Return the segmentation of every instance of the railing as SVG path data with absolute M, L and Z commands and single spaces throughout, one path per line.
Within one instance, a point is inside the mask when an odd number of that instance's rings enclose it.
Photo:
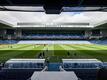
M 63 66 L 59 66 L 60 71 L 66 71 L 61 67 Z

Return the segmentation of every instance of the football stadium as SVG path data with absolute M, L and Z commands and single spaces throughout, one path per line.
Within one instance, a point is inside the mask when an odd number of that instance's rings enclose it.
M 25 0 L 27 1 L 21 0 L 1 0 L 0 3 L 0 80 L 107 80 L 107 5 L 106 1 L 96 0 L 57 0 L 59 1 L 51 0 L 53 1 L 47 0 Z

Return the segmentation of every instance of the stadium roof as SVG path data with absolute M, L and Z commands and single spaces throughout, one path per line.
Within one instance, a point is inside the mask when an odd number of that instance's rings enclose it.
M 102 63 L 100 60 L 94 59 L 62 59 L 63 63 Z
M 107 12 L 64 12 L 60 14 L 56 15 L 58 14 L 46 14 L 42 12 L 15 12 L 5 11 L 1 11 L 0 14 L 0 20 L 13 25 L 12 27 L 21 27 L 16 25 L 18 24 L 16 23 L 24 23 L 22 22 L 27 23 L 41 23 L 45 24 L 60 23 L 89 23 L 91 27 L 94 27 L 102 24 L 107 23 Z M 87 27 L 86 25 L 85 27 Z
M 31 63 L 29 62 L 36 63 L 44 63 L 45 61 L 45 59 L 11 59 L 6 62 L 7 63 Z

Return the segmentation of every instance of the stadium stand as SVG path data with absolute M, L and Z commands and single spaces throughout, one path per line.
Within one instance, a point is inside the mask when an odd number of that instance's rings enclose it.
M 98 44 L 103 45 L 107 45 L 107 40 L 91 40 L 93 41 L 89 41 L 93 44 Z
M 101 68 L 98 72 L 97 76 L 97 80 L 107 80 L 107 67 L 105 68 Z
M 45 40 L 51 39 L 54 40 L 69 39 L 85 39 L 84 32 L 85 31 L 63 31 L 65 30 L 61 31 L 55 30 L 57 31 L 52 30 L 48 31 L 50 30 L 46 31 L 48 30 L 43 31 L 45 30 L 42 31 L 30 30 L 25 31 L 27 30 L 23 30 L 22 32 L 22 36 L 19 38 L 24 39 L 35 39 L 39 40 L 37 39 L 42 40 L 40 39 Z
M 4 20 L 4 21 L 0 21 L 0 44 L 1 56 L 0 58 L 1 62 L 14 57 L 16 58 L 26 54 L 28 58 L 30 54 L 35 57 L 36 57 L 36 49 L 37 51 L 40 47 L 40 51 L 45 50 L 46 50 L 46 56 L 45 57 L 45 52 L 40 52 L 39 55 L 37 54 L 38 58 L 43 58 L 43 57 L 47 59 L 47 63 L 46 65 L 45 59 L 12 59 L 8 60 L 5 64 L 0 64 L 0 80 L 107 80 L 107 62 L 102 62 L 96 59 L 63 59 L 61 58 L 82 58 L 86 57 L 91 58 L 96 58 L 104 60 L 104 61 L 107 60 L 105 56 L 106 56 L 106 51 L 99 51 L 102 46 L 96 45 L 92 45 L 87 47 L 87 45 L 80 45 L 76 46 L 72 45 L 63 45 L 56 47 L 48 45 L 46 44 L 94 44 L 107 45 L 107 23 L 99 26 L 97 26 L 101 20 L 103 20 L 107 19 L 107 18 L 104 18 L 106 13 L 104 15 L 104 17 L 101 13 L 101 19 L 99 15 L 100 12 L 98 11 L 106 12 L 107 10 L 107 5 L 105 1 L 106 0 L 41 0 L 8 0 L 1 0 L 0 3 L 0 12 L 1 10 L 0 18 Z M 73 17 L 70 19 L 68 18 L 69 16 L 62 15 L 63 17 L 62 19 L 59 18 L 58 20 L 53 16 L 55 20 L 49 21 L 52 19 L 48 17 L 46 20 L 44 16 L 39 19 L 35 17 L 30 19 L 31 15 L 37 16 L 35 15 L 37 14 L 30 14 L 28 18 L 27 19 L 27 15 L 17 15 L 21 13 L 15 11 L 19 11 L 26 12 L 23 14 L 30 12 L 37 12 L 32 10 L 32 11 L 26 9 L 31 9 L 38 10 L 41 12 L 43 11 L 48 14 L 58 14 L 64 11 L 67 12 L 71 12 L 76 11 L 75 9 L 80 12 L 71 14 L 69 15 Z M 95 17 L 92 13 L 90 17 L 85 12 L 81 15 L 81 9 L 84 11 L 94 11 L 98 12 L 98 13 Z M 34 45 L 26 45 L 22 46 L 22 45 L 15 46 L 15 48 L 11 47 L 7 45 L 1 45 L 4 44 L 32 44 Z M 42 25 L 37 25 L 37 23 L 32 24 L 33 19 L 36 22 L 36 20 Z M 63 63 L 58 62 L 56 63 L 51 63 L 51 61 L 57 61 L 57 58 L 59 62 L 62 59 L 62 62 Z M 56 21 L 60 22 L 60 20 L 61 20 L 61 22 L 65 21 L 66 22 L 70 22 L 70 23 L 55 23 Z M 60 52 L 55 52 L 54 50 L 60 49 L 63 50 Z M 52 53 L 48 51 L 52 49 L 54 51 L 51 55 L 50 53 Z M 13 15 L 9 12 L 14 11 L 16 12 Z M 36 46 L 34 44 L 45 44 L 42 46 L 40 45 Z M 33 52 L 33 50 L 35 50 L 34 55 L 30 53 L 29 52 Z M 1 14 L 5 11 L 9 11 L 4 13 L 4 16 Z M 77 17 L 78 17 L 81 18 L 83 15 L 83 19 L 78 19 Z M 82 49 L 87 50 L 82 53 Z M 103 46 L 104 48 L 101 48 L 107 50 L 106 49 L 107 47 Z M 73 50 L 70 51 L 66 49 L 68 49 L 68 48 Z M 25 51 L 20 52 L 23 48 Z M 92 10 L 88 10 L 88 8 L 92 8 Z M 17 10 L 18 8 L 19 7 L 22 9 Z M 14 25 L 12 25 L 8 23 L 12 23 Z M 60 53 L 62 52 L 62 53 L 61 55 L 58 54 Z M 91 54 L 91 49 L 93 50 Z M 72 23 L 72 22 L 76 22 L 77 23 Z M 82 22 L 83 23 L 78 23 L 78 22 Z M 37 8 L 34 6 L 38 6 Z M 79 13 L 80 17 L 78 15 L 78 13 Z M 54 48 L 58 48 L 57 49 L 53 49 Z M 64 51 L 65 51 L 67 52 L 63 53 Z M 49 54 L 48 56 L 47 54 L 48 52 Z M 64 18 L 66 17 L 69 19 Z M 6 48 L 3 47 L 6 46 Z M 97 46 L 97 48 L 93 48 L 96 47 Z M 25 23 L 22 22 L 24 21 Z M 101 39 L 106 39 L 104 40 Z M 28 53 L 27 50 L 29 51 Z M 82 55 L 79 54 L 84 54 Z
M 32 75 L 34 71 L 40 71 L 44 69 L 45 65 L 45 59 L 11 59 L 7 61 L 2 69 L 1 68 L 0 75 L 0 80 L 27 80 L 30 76 L 31 78 L 31 74 Z
M 17 44 L 19 42 L 16 40 L 0 40 L 0 44 Z
M 78 77 L 82 79 L 83 80 L 96 80 L 97 76 L 97 74 L 99 70 L 102 66 L 103 65 L 102 62 L 96 59 L 62 59 L 63 63 L 63 68 L 67 71 L 74 71 Z
M 52 40 L 56 39 L 60 40 L 61 39 L 84 39 L 86 38 L 82 35 L 75 35 L 69 34 L 71 35 L 67 34 L 63 35 L 57 34 L 58 35 L 46 34 L 39 34 L 35 35 L 29 35 L 25 36 L 25 35 L 19 38 L 24 39 L 37 39 L 41 40 L 42 38 L 42 40 L 47 39 L 52 39 Z

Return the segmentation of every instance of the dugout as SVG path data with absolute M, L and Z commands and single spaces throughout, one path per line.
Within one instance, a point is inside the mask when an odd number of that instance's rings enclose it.
M 69 71 L 74 71 L 78 77 L 82 79 L 83 80 L 96 80 L 97 76 L 97 74 L 99 70 L 103 65 L 104 64 L 100 61 L 96 59 L 62 59 L 63 62 L 63 66 L 64 70 Z
M 32 75 L 34 71 L 42 71 L 44 69 L 45 65 L 45 59 L 11 59 L 7 61 L 2 69 L 0 73 L 0 80 L 27 80 L 30 76 L 31 78 L 31 74 Z

